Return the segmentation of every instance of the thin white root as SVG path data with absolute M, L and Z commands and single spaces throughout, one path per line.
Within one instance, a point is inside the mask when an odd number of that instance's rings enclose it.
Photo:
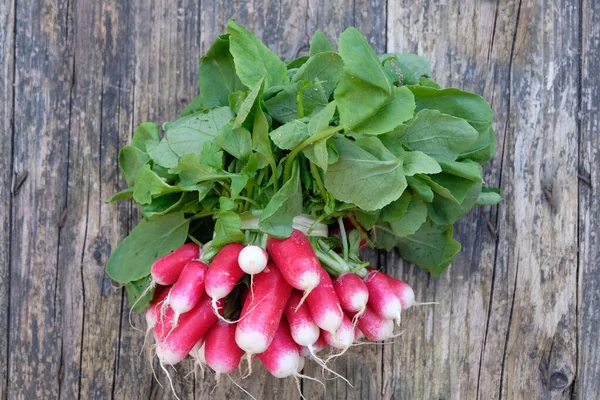
M 312 291 L 316 287 L 314 287 L 305 290 L 302 297 L 299 302 L 294 311 L 297 312 L 298 310 L 302 305 L 308 296 Z
M 141 350 L 140 349 L 139 357 L 141 357 L 144 352 L 145 349 L 146 351 L 147 340 L 153 329 L 152 327 L 148 327 L 146 330 L 144 337 L 144 339 Z
M 172 391 L 174 396 L 177 400 L 181 400 L 178 396 L 174 388 L 173 382 L 171 377 L 168 371 L 162 362 L 161 360 L 159 363 L 161 368 L 166 375 L 170 385 Z
M 245 379 L 251 375 L 252 371 L 252 353 L 246 353 L 246 358 L 248 369 L 246 374 L 242 375 L 242 379 Z
M 359 318 L 365 313 L 367 308 L 366 305 L 353 317 L 352 322 L 353 328 L 357 328 L 356 327 L 358 324 Z
M 142 330 L 134 326 L 132 322 L 132 316 L 133 310 L 139 301 L 153 289 L 155 288 L 156 284 L 154 281 L 151 281 L 150 285 L 142 292 L 138 298 L 131 307 L 129 311 L 128 320 L 129 324 L 133 329 L 141 332 Z
M 325 371 L 326 371 L 340 378 L 346 382 L 349 386 L 353 388 L 353 386 L 345 377 L 338 373 L 334 370 L 328 367 L 327 368 L 326 362 L 316 355 L 312 346 L 307 347 L 311 355 L 311 357 L 318 365 L 322 367 L 322 374 L 324 378 L 325 376 Z
M 236 320 L 229 320 L 220 315 L 218 311 L 217 302 L 219 300 L 212 300 L 212 304 L 213 310 L 217 317 L 221 320 L 229 324 L 232 324 L 240 322 L 242 320 L 252 313 L 258 305 L 266 299 L 270 294 L 270 293 L 266 295 L 256 304 L 242 317 Z
M 441 303 L 437 302 L 414 302 L 411 307 L 420 306 L 434 305 L 438 305 Z
M 252 298 L 252 302 L 254 302 L 254 297 L 253 282 L 254 274 L 251 274 L 250 277 L 250 290 Z
M 292 375 L 292 377 L 295 381 L 298 392 L 298 393 L 303 400 L 305 400 L 307 399 L 303 396 L 301 386 L 299 377 L 296 375 Z
M 323 382 L 316 378 L 306 375 L 299 373 L 298 373 L 293 376 L 296 378 L 300 378 L 309 380 L 317 382 L 322 385 L 324 389 L 326 389 L 326 385 Z
M 226 375 L 233 384 L 235 385 L 246 394 L 251 398 L 254 400 L 257 400 L 254 396 L 245 389 L 239 384 L 228 374 L 226 374 Z
M 152 372 L 155 379 L 161 388 L 163 387 L 161 383 L 156 374 L 156 373 L 153 362 L 156 355 L 155 349 L 156 347 L 156 343 L 149 348 L 149 361 Z

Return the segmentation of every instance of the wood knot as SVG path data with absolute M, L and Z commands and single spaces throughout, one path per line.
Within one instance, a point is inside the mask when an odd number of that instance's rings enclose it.
M 570 385 L 571 384 L 571 380 L 564 372 L 556 371 L 558 372 L 553 372 L 550 378 L 549 382 L 550 390 L 557 389 L 563 389 Z

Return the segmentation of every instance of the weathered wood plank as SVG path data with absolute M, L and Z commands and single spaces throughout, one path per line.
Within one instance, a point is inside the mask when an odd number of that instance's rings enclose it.
M 598 79 L 600 72 L 600 2 L 587 0 L 582 2 L 581 23 L 582 43 L 581 94 L 579 152 L 579 237 L 579 271 L 578 318 L 579 338 L 576 398 L 585 399 L 600 398 L 600 352 L 600 265 L 600 105 L 600 86 Z
M 394 372 L 386 375 L 388 393 L 403 398 L 470 398 L 517 397 L 525 391 L 534 397 L 549 396 L 551 387 L 540 380 L 539 366 L 560 358 L 574 366 L 575 256 L 576 196 L 573 178 L 576 174 L 576 101 L 564 100 L 577 97 L 577 11 L 568 1 L 544 5 L 533 2 L 470 2 L 428 3 L 429 7 L 417 7 L 399 1 L 388 4 L 388 49 L 417 52 L 432 58 L 435 78 L 445 85 L 461 87 L 481 93 L 491 102 L 495 113 L 499 147 L 495 159 L 487 169 L 485 182 L 502 187 L 506 201 L 499 207 L 498 224 L 499 240 L 498 249 L 487 231 L 487 220 L 496 225 L 495 210 L 477 210 L 457 225 L 457 235 L 463 244 L 463 250 L 450 270 L 433 282 L 428 282 L 421 272 L 405 266 L 400 275 L 416 286 L 418 300 L 440 302 L 434 308 L 406 312 L 405 322 L 414 332 L 406 328 L 402 345 L 396 345 L 385 357 L 395 365 Z M 544 188 L 553 190 L 553 204 L 545 203 Z M 552 338 L 561 345 L 553 348 L 554 355 L 549 356 Z M 574 375 L 572 369 L 567 375 L 567 387 Z M 561 118 L 554 116 L 554 110 L 561 110 Z
M 12 153 L 13 132 L 12 128 L 13 118 L 14 49 L 14 27 L 15 17 L 14 2 L 9 0 L 0 0 L 0 54 L 2 54 L 0 61 L 0 179 L 2 183 L 0 190 L 0 224 L 3 233 L 0 237 L 0 286 L 0 398 L 4 399 L 7 395 L 8 372 L 9 314 L 10 277 L 11 225 L 11 209 L 13 189 L 17 189 L 18 183 L 23 180 L 24 175 L 13 178 Z
M 63 310 L 62 304 L 64 293 L 58 277 L 64 267 L 58 261 L 59 240 L 61 235 L 62 211 L 66 205 L 70 105 L 69 100 L 73 76 L 68 27 L 69 5 L 67 1 L 50 1 L 16 2 L 14 101 L 14 171 L 29 173 L 18 193 L 13 197 L 11 236 L 13 240 L 10 263 L 10 303 L 8 377 L 6 399 L 59 398 L 63 376 L 60 368 L 63 351 L 62 340 L 64 321 L 73 310 Z

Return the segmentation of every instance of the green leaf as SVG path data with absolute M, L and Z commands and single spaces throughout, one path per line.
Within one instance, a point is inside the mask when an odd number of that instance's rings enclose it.
M 252 135 L 253 150 L 259 154 L 265 163 L 273 168 L 277 167 L 274 158 L 271 147 L 271 142 L 269 138 L 269 124 L 261 108 L 257 106 L 255 114 L 254 125 Z
M 339 55 L 333 52 L 322 52 L 313 56 L 303 65 L 299 69 L 290 82 L 295 83 L 303 81 L 308 81 L 312 82 L 317 81 L 321 82 L 327 99 L 329 98 L 343 76 L 343 71 L 344 63 Z
M 214 182 L 206 181 L 208 182 L 204 182 L 192 185 L 180 187 L 182 191 L 190 192 L 194 192 L 194 191 L 198 192 L 197 199 L 198 202 L 202 201 L 210 192 L 215 186 Z
M 328 52 L 332 52 L 336 50 L 334 48 L 331 44 L 325 35 L 321 30 L 316 30 L 311 40 L 309 54 L 310 56 L 314 56 L 319 53 Z
M 201 182 L 223 180 L 230 178 L 230 174 L 226 172 L 205 164 L 200 163 L 197 156 L 194 154 L 186 154 L 180 158 L 177 167 L 169 171 L 179 175 L 180 179 L 180 186 L 190 186 Z
M 147 163 L 150 159 L 148 155 L 137 147 L 129 146 L 125 146 L 120 150 L 118 160 L 121 171 L 128 185 L 132 186 L 141 170 Z
M 173 150 L 168 142 L 167 138 L 163 138 L 158 144 L 153 144 L 149 143 L 148 147 L 148 153 L 152 159 L 155 165 L 159 165 L 165 168 L 172 168 L 176 166 L 178 161 L 178 156 Z
M 364 37 L 354 28 L 349 28 L 341 34 L 339 44 L 339 52 L 344 62 L 344 77 L 336 88 L 334 96 L 338 104 L 341 124 L 347 129 L 359 133 L 364 133 L 376 135 L 390 131 L 403 122 L 412 117 L 415 105 L 413 97 L 409 90 L 403 87 L 399 89 L 393 85 L 380 63 L 378 58 Z
M 335 139 L 335 144 L 338 150 L 340 157 L 336 163 L 329 166 L 325 176 L 324 182 L 326 189 L 332 193 L 337 200 L 355 204 L 362 209 L 368 211 L 378 210 L 400 197 L 407 185 L 402 167 L 402 159 L 388 160 L 380 160 L 348 139 L 338 135 Z
M 445 173 L 428 176 L 426 175 L 418 175 L 418 177 L 426 182 L 432 189 L 435 193 L 457 204 L 462 203 L 466 196 L 473 186 L 477 185 L 477 183 L 460 177 Z
M 250 113 L 253 108 L 257 98 L 261 91 L 264 80 L 265 79 L 261 78 L 252 89 L 242 103 L 237 113 L 233 126 L 233 129 L 240 128 Z
M 240 243 L 245 241 L 245 237 L 241 229 L 242 223 L 239 215 L 231 211 L 221 211 L 219 214 L 214 226 L 215 235 L 212 242 L 213 242 L 214 247 L 219 248 L 231 243 Z
M 407 176 L 406 178 L 409 186 L 413 192 L 414 195 L 418 197 L 422 200 L 428 202 L 433 201 L 434 195 L 433 191 L 429 185 L 423 180 L 416 176 Z
M 308 56 L 301 56 L 287 63 L 288 75 L 290 78 L 290 74 L 293 70 L 292 76 L 296 73 L 297 69 L 307 62 L 310 57 Z
M 453 229 L 452 225 L 436 225 L 428 219 L 415 234 L 405 237 L 399 237 L 397 241 L 397 246 L 402 258 L 415 264 L 424 269 L 429 271 L 433 277 L 439 276 L 452 261 L 460 250 L 461 246 L 459 242 L 455 241 L 452 237 L 453 233 Z
M 419 85 L 436 89 L 441 89 L 440 85 L 432 79 L 430 78 L 425 77 L 421 77 L 419 80 Z
M 403 216 L 399 219 L 394 221 L 390 221 L 390 225 L 393 233 L 396 236 L 402 237 L 411 235 L 418 231 L 418 230 L 423 224 L 426 221 L 428 213 L 428 209 L 425 203 L 417 197 L 412 197 L 409 205 Z
M 129 200 L 133 198 L 133 192 L 134 188 L 133 187 L 129 187 L 115 194 L 106 200 L 105 203 L 109 203 L 126 200 Z
M 290 236 L 293 230 L 292 226 L 293 218 L 302 213 L 302 189 L 300 184 L 299 169 L 296 161 L 293 168 L 291 177 L 270 200 L 267 205 L 262 211 L 258 224 L 261 231 L 271 236 L 279 238 L 285 238 Z
M 310 137 L 307 124 L 299 120 L 293 120 L 272 131 L 269 135 L 274 144 L 279 148 L 285 150 L 290 150 L 292 149 Z
M 231 175 L 231 196 L 234 197 L 238 196 L 242 191 L 245 187 L 248 181 L 249 177 L 250 176 L 243 174 L 245 175 Z
M 475 205 L 481 206 L 486 205 L 496 205 L 500 203 L 503 199 L 499 188 L 495 188 L 483 187 L 481 192 L 480 192 L 476 201 Z
M 253 87 L 260 79 L 264 77 L 265 83 L 265 88 L 273 86 L 286 84 L 288 80 L 286 73 L 287 67 L 285 63 L 257 38 L 249 31 L 234 20 L 230 20 L 227 25 L 227 31 L 230 35 L 230 51 L 233 56 L 237 74 L 243 84 L 249 87 Z
M 154 288 L 146 292 L 145 292 L 148 287 L 151 283 L 151 276 L 148 276 L 134 282 L 130 282 L 125 285 L 127 291 L 128 297 L 129 306 L 134 312 L 138 313 L 143 311 L 147 308 L 151 301 L 153 297 L 155 289 Z M 143 296 L 140 300 L 140 298 L 143 294 Z
M 185 219 L 183 213 L 179 212 L 142 220 L 116 248 L 107 263 L 106 270 L 108 276 L 117 282 L 123 284 L 139 280 L 149 275 L 152 263 L 158 258 L 171 252 L 185 243 L 190 221 Z
M 214 142 L 225 151 L 234 157 L 240 160 L 247 160 L 251 154 L 252 148 L 252 139 L 251 134 L 247 129 L 243 128 L 233 129 L 231 125 L 226 125 L 219 131 L 219 135 L 214 140 Z
M 181 205 L 184 198 L 186 197 L 184 193 L 171 193 L 156 198 L 149 204 L 145 204 L 140 206 L 140 210 L 143 216 L 147 218 L 152 217 L 156 215 L 164 215 L 174 210 Z
M 460 154 L 459 159 L 469 159 L 479 163 L 483 164 L 490 160 L 494 155 L 496 148 L 496 137 L 492 127 L 480 134 L 478 138 L 468 150 Z
M 464 178 L 470 180 L 474 182 L 482 182 L 482 175 L 481 166 L 477 163 L 473 161 L 467 160 L 459 162 L 457 161 L 447 161 L 442 159 L 438 161 L 438 162 L 444 172 L 452 175 Z
M 374 225 L 380 217 L 381 211 L 379 210 L 372 212 L 368 212 L 360 210 L 356 212 L 356 218 L 358 222 L 362 225 L 365 230 L 371 230 Z
M 182 191 L 178 187 L 172 186 L 167 183 L 153 171 L 147 163 L 140 171 L 135 181 L 133 196 L 133 199 L 140 204 L 151 204 L 153 197 L 159 196 L 170 193 Z
M 157 145 L 160 140 L 160 136 L 157 125 L 151 122 L 144 122 L 137 127 L 135 131 L 131 142 L 131 146 L 137 148 L 143 152 L 148 152 L 147 146 L 147 142 L 154 143 Z
M 380 220 L 386 222 L 391 222 L 396 221 L 402 218 L 405 214 L 410 204 L 412 199 L 412 195 L 408 191 L 404 191 L 400 198 L 394 201 L 383 208 L 380 215 Z
M 198 84 L 204 108 L 210 108 L 224 106 L 228 106 L 228 98 L 230 94 L 245 89 L 237 75 L 233 58 L 229 50 L 229 35 L 221 35 L 215 41 L 205 55 L 201 57 L 200 61 L 198 77 Z
M 212 141 L 218 136 L 219 130 L 229 123 L 233 116 L 232 110 L 228 107 L 220 107 L 205 111 L 198 112 L 164 125 L 164 129 L 168 138 L 168 142 L 172 150 L 180 157 L 186 154 L 194 154 L 201 155 L 203 144 L 208 141 Z
M 463 91 L 454 88 L 442 89 L 441 90 L 423 86 L 416 85 L 414 86 L 406 86 L 414 93 L 416 104 L 416 112 L 420 111 L 424 109 L 437 110 L 443 114 L 447 114 L 465 120 L 481 134 L 485 132 L 491 127 L 493 116 L 491 108 L 487 102 L 480 96 L 476 94 Z
M 405 85 L 414 85 L 419 83 L 420 77 L 431 75 L 431 66 L 429 60 L 423 57 L 414 54 L 406 53 L 391 53 L 379 55 L 379 59 L 383 62 L 384 68 L 391 80 L 394 84 L 401 83 Z
M 457 221 L 469 212 L 475 204 L 481 191 L 482 184 L 471 182 L 471 185 L 465 193 L 459 204 L 445 197 L 438 195 L 435 196 L 433 201 L 427 205 L 430 219 L 438 224 L 452 224 Z M 453 195 L 456 195 L 456 190 L 454 190 Z
M 328 97 L 320 82 L 300 81 L 289 85 L 275 96 L 265 102 L 269 113 L 275 120 L 283 124 L 298 118 L 297 105 L 298 94 L 302 89 L 302 96 L 303 108 L 305 115 L 310 115 L 313 111 L 318 110 L 323 107 L 328 103 Z
M 478 134 L 476 130 L 468 124 L 465 120 L 448 115 L 442 114 L 438 111 L 434 110 L 423 110 L 418 113 L 416 117 L 407 128 L 401 127 L 397 132 L 398 139 L 407 147 L 413 150 L 418 150 L 438 159 L 454 160 L 464 151 L 470 148 L 477 138 Z
M 203 164 L 211 166 L 218 169 L 223 169 L 223 153 L 219 146 L 212 142 L 205 142 L 203 145 L 201 155 L 201 160 Z
M 327 170 L 330 158 L 328 144 L 330 138 L 324 138 L 310 145 L 303 149 L 304 155 L 312 162 L 318 166 L 324 171 Z M 327 106 L 312 117 L 309 121 L 307 125 L 309 137 L 316 135 L 329 127 L 329 124 L 334 115 L 336 108 L 335 102 L 331 102 Z
M 182 118 L 188 115 L 204 110 L 207 107 L 205 107 L 203 102 L 202 95 L 197 95 L 199 96 L 194 97 L 191 102 L 187 104 L 183 111 L 177 116 L 177 119 Z
M 406 176 L 412 176 L 419 173 L 422 174 L 436 174 L 442 171 L 442 168 L 440 167 L 441 161 L 439 164 L 436 160 L 422 152 L 418 151 L 406 151 L 404 157 L 404 161 L 403 166 L 404 172 Z

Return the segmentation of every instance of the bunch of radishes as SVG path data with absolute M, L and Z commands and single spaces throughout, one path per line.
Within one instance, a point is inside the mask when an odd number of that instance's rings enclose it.
M 311 357 L 325 367 L 325 363 L 316 355 L 328 345 L 343 352 L 363 337 L 375 341 L 382 341 L 393 337 L 394 322 L 399 322 L 402 310 L 409 308 L 414 302 L 414 292 L 408 284 L 370 268 L 364 278 L 348 272 L 332 278 L 321 265 L 307 237 L 300 230 L 294 230 L 292 235 L 285 239 L 268 238 L 267 251 L 259 246 L 234 243 L 224 246 L 208 264 L 200 260 L 202 249 L 194 243 L 189 243 L 158 259 L 152 266 L 152 281 L 156 288 L 152 302 L 146 311 L 148 330 L 153 329 L 157 355 L 162 366 L 177 364 L 190 355 L 219 374 L 232 373 L 237 369 L 244 354 L 257 356 L 272 375 L 279 378 L 299 375 L 304 363 L 304 357 Z

